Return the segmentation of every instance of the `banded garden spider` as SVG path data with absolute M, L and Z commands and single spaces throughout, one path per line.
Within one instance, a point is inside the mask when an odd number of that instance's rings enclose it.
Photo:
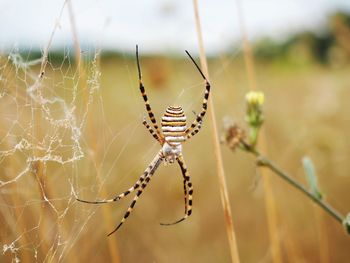
M 138 191 L 120 223 L 108 236 L 117 231 L 130 215 L 138 199 L 149 182 L 162 161 L 171 164 L 177 161 L 180 167 L 183 176 L 185 207 L 185 212 L 182 218 L 172 223 L 165 224 L 161 223 L 161 225 L 171 225 L 179 223 L 189 217 L 192 213 L 192 201 L 193 187 L 190 178 L 182 153 L 182 143 L 191 138 L 198 133 L 202 125 L 202 120 L 206 113 L 207 109 L 207 104 L 210 92 L 210 85 L 203 73 L 188 51 L 185 51 L 194 64 L 205 81 L 205 92 L 201 112 L 197 114 L 195 119 L 189 127 L 186 127 L 186 117 L 181 106 L 171 106 L 167 107 L 166 111 L 161 120 L 161 132 L 151 108 L 142 80 L 141 70 L 139 61 L 138 50 L 138 46 L 136 46 L 136 55 L 139 83 L 140 90 L 145 104 L 148 115 L 151 121 L 150 126 L 144 117 L 143 123 L 153 137 L 159 142 L 162 147 L 145 171 L 134 185 L 126 191 L 118 195 L 111 199 L 100 200 L 96 201 L 88 201 L 77 198 L 78 201 L 93 204 L 99 204 L 115 202 L 123 198 L 136 190 Z

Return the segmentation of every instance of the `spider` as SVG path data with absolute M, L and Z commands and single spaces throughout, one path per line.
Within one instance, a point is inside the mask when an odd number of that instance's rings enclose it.
M 119 200 L 137 190 L 135 197 L 127 210 L 118 226 L 111 232 L 107 235 L 109 236 L 117 231 L 130 215 L 138 199 L 148 184 L 151 178 L 163 160 L 167 164 L 173 164 L 176 160 L 179 165 L 183 176 L 185 207 L 184 217 L 172 223 L 161 223 L 161 225 L 174 225 L 188 218 L 192 213 L 192 201 L 193 187 L 182 153 L 182 143 L 191 138 L 198 133 L 202 126 L 202 120 L 206 113 L 208 100 L 210 92 L 210 86 L 209 82 L 197 64 L 188 51 L 185 51 L 198 70 L 205 82 L 205 90 L 201 113 L 197 114 L 195 119 L 189 127 L 186 127 L 186 117 L 181 106 L 168 106 L 165 112 L 161 119 L 161 130 L 159 127 L 153 113 L 143 84 L 138 52 L 138 47 L 136 44 L 136 56 L 139 82 L 139 86 L 151 124 L 151 126 L 144 117 L 143 124 L 154 138 L 161 144 L 161 149 L 135 184 L 127 190 L 111 199 L 92 201 L 88 201 L 77 198 L 78 201 L 86 203 L 95 204 L 111 203 Z

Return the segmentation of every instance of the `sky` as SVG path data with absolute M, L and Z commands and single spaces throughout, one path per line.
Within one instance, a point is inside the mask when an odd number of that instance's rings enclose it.
M 171 52 L 175 53 L 181 52 L 185 49 L 198 50 L 193 11 L 192 1 L 185 0 L 71 0 L 79 39 L 83 47 L 116 50 L 123 52 L 133 52 L 135 44 L 139 44 L 143 53 Z M 56 22 L 59 22 L 59 27 L 54 36 L 53 43 L 54 48 L 68 47 L 72 45 L 72 33 L 66 4 L 63 10 L 62 17 L 58 19 L 65 0 L 0 0 L 0 51 L 12 50 L 16 48 L 43 49 L 47 44 Z M 240 0 L 242 13 L 249 38 L 254 39 L 267 36 L 277 39 L 282 39 L 296 32 L 307 30 L 318 31 L 324 27 L 328 15 L 336 10 L 350 11 L 350 0 Z M 237 7 L 237 0 L 198 0 L 205 47 L 208 54 L 219 53 L 227 49 L 235 43 L 240 41 L 240 34 Z

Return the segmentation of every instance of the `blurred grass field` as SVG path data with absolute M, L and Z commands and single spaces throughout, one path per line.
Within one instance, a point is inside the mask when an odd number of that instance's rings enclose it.
M 127 198 L 113 204 L 96 206 L 75 202 L 72 188 L 82 198 L 91 200 L 114 196 L 130 187 L 143 172 L 160 147 L 141 124 L 146 111 L 138 88 L 135 59 L 129 56 L 103 57 L 99 60 L 100 86 L 89 108 L 81 139 L 84 158 L 66 165 L 51 163 L 34 168 L 42 174 L 29 173 L 9 185 L 1 188 L 0 229 L 1 245 L 10 244 L 15 240 L 15 251 L 6 250 L 1 257 L 3 262 L 9 262 L 17 256 L 24 262 L 40 261 L 57 262 L 108 262 L 112 260 L 109 244 L 116 237 L 118 246 L 111 248 L 118 251 L 121 262 L 229 262 L 229 252 L 218 188 L 209 124 L 206 116 L 201 132 L 192 140 L 184 145 L 184 156 L 194 184 L 194 198 L 193 215 L 186 221 L 171 227 L 160 226 L 158 222 L 167 222 L 179 218 L 183 212 L 183 192 L 181 171 L 177 165 L 160 167 L 137 204 L 133 213 L 119 231 L 111 237 L 105 237 L 119 222 L 132 199 Z M 347 139 L 349 128 L 350 66 L 334 67 L 312 61 L 288 63 L 282 60 L 268 62 L 258 61 L 256 67 L 258 85 L 265 94 L 265 132 L 269 157 L 300 182 L 306 183 L 300 159 L 306 154 L 311 157 L 317 169 L 320 187 L 326 199 L 344 214 L 348 212 L 350 176 L 350 143 Z M 322 262 L 319 250 L 328 251 L 331 262 L 348 262 L 350 240 L 340 225 L 299 193 L 270 173 L 278 211 L 278 233 L 283 253 L 283 262 Z M 261 183 L 252 157 L 240 151 L 233 153 L 223 145 L 222 150 L 239 250 L 242 262 L 272 262 Z M 153 110 L 158 120 L 168 105 L 179 104 L 183 106 L 189 121 L 200 109 L 204 88 L 200 77 L 189 60 L 185 58 L 150 56 L 141 58 L 144 81 Z M 224 55 L 209 60 L 213 97 L 221 130 L 223 117 L 229 116 L 244 127 L 245 97 L 249 85 L 241 56 Z M 38 142 L 49 130 L 39 108 L 27 107 L 23 83 L 24 76 L 9 65 L 1 74 L 11 81 L 2 87 L 17 96 L 15 101 L 8 100 L 0 106 L 4 119 L 1 130 L 2 145 L 11 144 L 11 115 L 29 119 L 38 112 L 34 126 Z M 79 82 L 74 63 L 50 66 L 46 73 L 45 85 L 57 95 L 68 101 L 72 98 L 73 85 Z M 6 181 L 15 177 L 23 167 L 25 158 L 19 153 L 2 158 L 1 180 Z M 78 87 L 77 115 L 85 113 L 86 87 Z M 112 226 L 107 224 L 102 209 L 108 209 Z M 71 134 L 57 134 L 67 141 Z M 72 150 L 68 148 L 61 155 L 69 155 Z
M 178 165 L 160 167 L 134 209 L 133 213 L 118 232 L 110 237 L 106 236 L 120 221 L 131 201 L 129 197 L 116 203 L 97 206 L 76 202 L 76 196 L 90 200 L 110 198 L 130 187 L 144 171 L 160 148 L 142 124 L 146 111 L 138 86 L 135 58 L 133 54 L 122 53 L 117 55 L 105 52 L 94 60 L 88 52 L 81 54 L 85 63 L 78 65 L 69 50 L 51 52 L 45 74 L 38 76 L 41 53 L 31 52 L 25 56 L 15 52 L 0 56 L 0 243 L 2 247 L 0 262 L 230 262 L 230 256 L 212 146 L 210 124 L 206 115 L 201 133 L 184 145 L 184 155 L 194 186 L 193 216 L 178 225 L 168 227 L 160 226 L 159 222 L 171 222 L 183 215 L 183 195 L 182 176 Z M 301 161 L 304 156 L 309 156 L 315 164 L 321 191 L 325 199 L 344 215 L 349 212 L 350 158 L 349 126 L 350 68 L 349 61 L 350 17 L 336 13 L 330 20 L 330 31 L 325 34 L 302 33 L 280 44 L 265 40 L 256 43 L 254 56 L 257 85 L 265 94 L 263 137 L 267 146 L 264 153 L 297 181 L 307 185 Z M 239 251 L 242 262 L 275 262 L 268 227 L 264 189 L 261 176 L 270 176 L 277 212 L 277 236 L 281 249 L 283 262 L 348 262 L 350 240 L 341 225 L 294 189 L 271 173 L 263 174 L 256 167 L 254 157 L 238 150 L 234 153 L 222 144 L 222 151 Z M 172 53 L 173 56 L 150 55 L 141 57 L 143 78 L 152 107 L 158 121 L 168 105 L 183 105 L 189 123 L 201 106 L 204 89 L 202 79 L 189 59 Z M 209 58 L 209 68 L 213 99 L 220 131 L 224 134 L 223 119 L 229 117 L 245 128 L 245 95 L 248 91 L 249 82 L 240 48 L 232 48 L 230 52 Z

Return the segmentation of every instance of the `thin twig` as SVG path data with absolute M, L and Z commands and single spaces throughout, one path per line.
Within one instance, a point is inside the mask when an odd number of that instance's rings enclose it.
M 229 199 L 228 195 L 228 191 L 226 182 L 220 145 L 216 122 L 214 106 L 212 100 L 212 95 L 209 98 L 209 113 L 211 122 L 213 139 L 214 151 L 217 167 L 217 173 L 219 182 L 221 199 L 225 217 L 226 229 L 228 237 L 231 255 L 232 262 L 236 263 L 240 263 L 234 228 L 232 218 L 231 208 Z M 203 71 L 209 81 L 208 68 L 205 53 L 202 34 L 197 0 L 193 0 L 194 9 L 196 26 L 198 40 L 200 53 L 200 58 L 201 64 Z
M 259 166 L 263 166 L 268 168 L 283 179 L 284 180 L 304 194 L 323 209 L 330 215 L 335 219 L 342 224 L 345 218 L 342 214 L 332 207 L 330 204 L 323 200 L 315 196 L 308 190 L 302 185 L 287 174 L 278 167 L 271 161 L 266 157 L 261 154 L 258 150 L 251 148 L 248 144 L 244 143 L 243 143 L 246 150 L 251 153 L 255 155 L 257 157 L 257 161 Z

